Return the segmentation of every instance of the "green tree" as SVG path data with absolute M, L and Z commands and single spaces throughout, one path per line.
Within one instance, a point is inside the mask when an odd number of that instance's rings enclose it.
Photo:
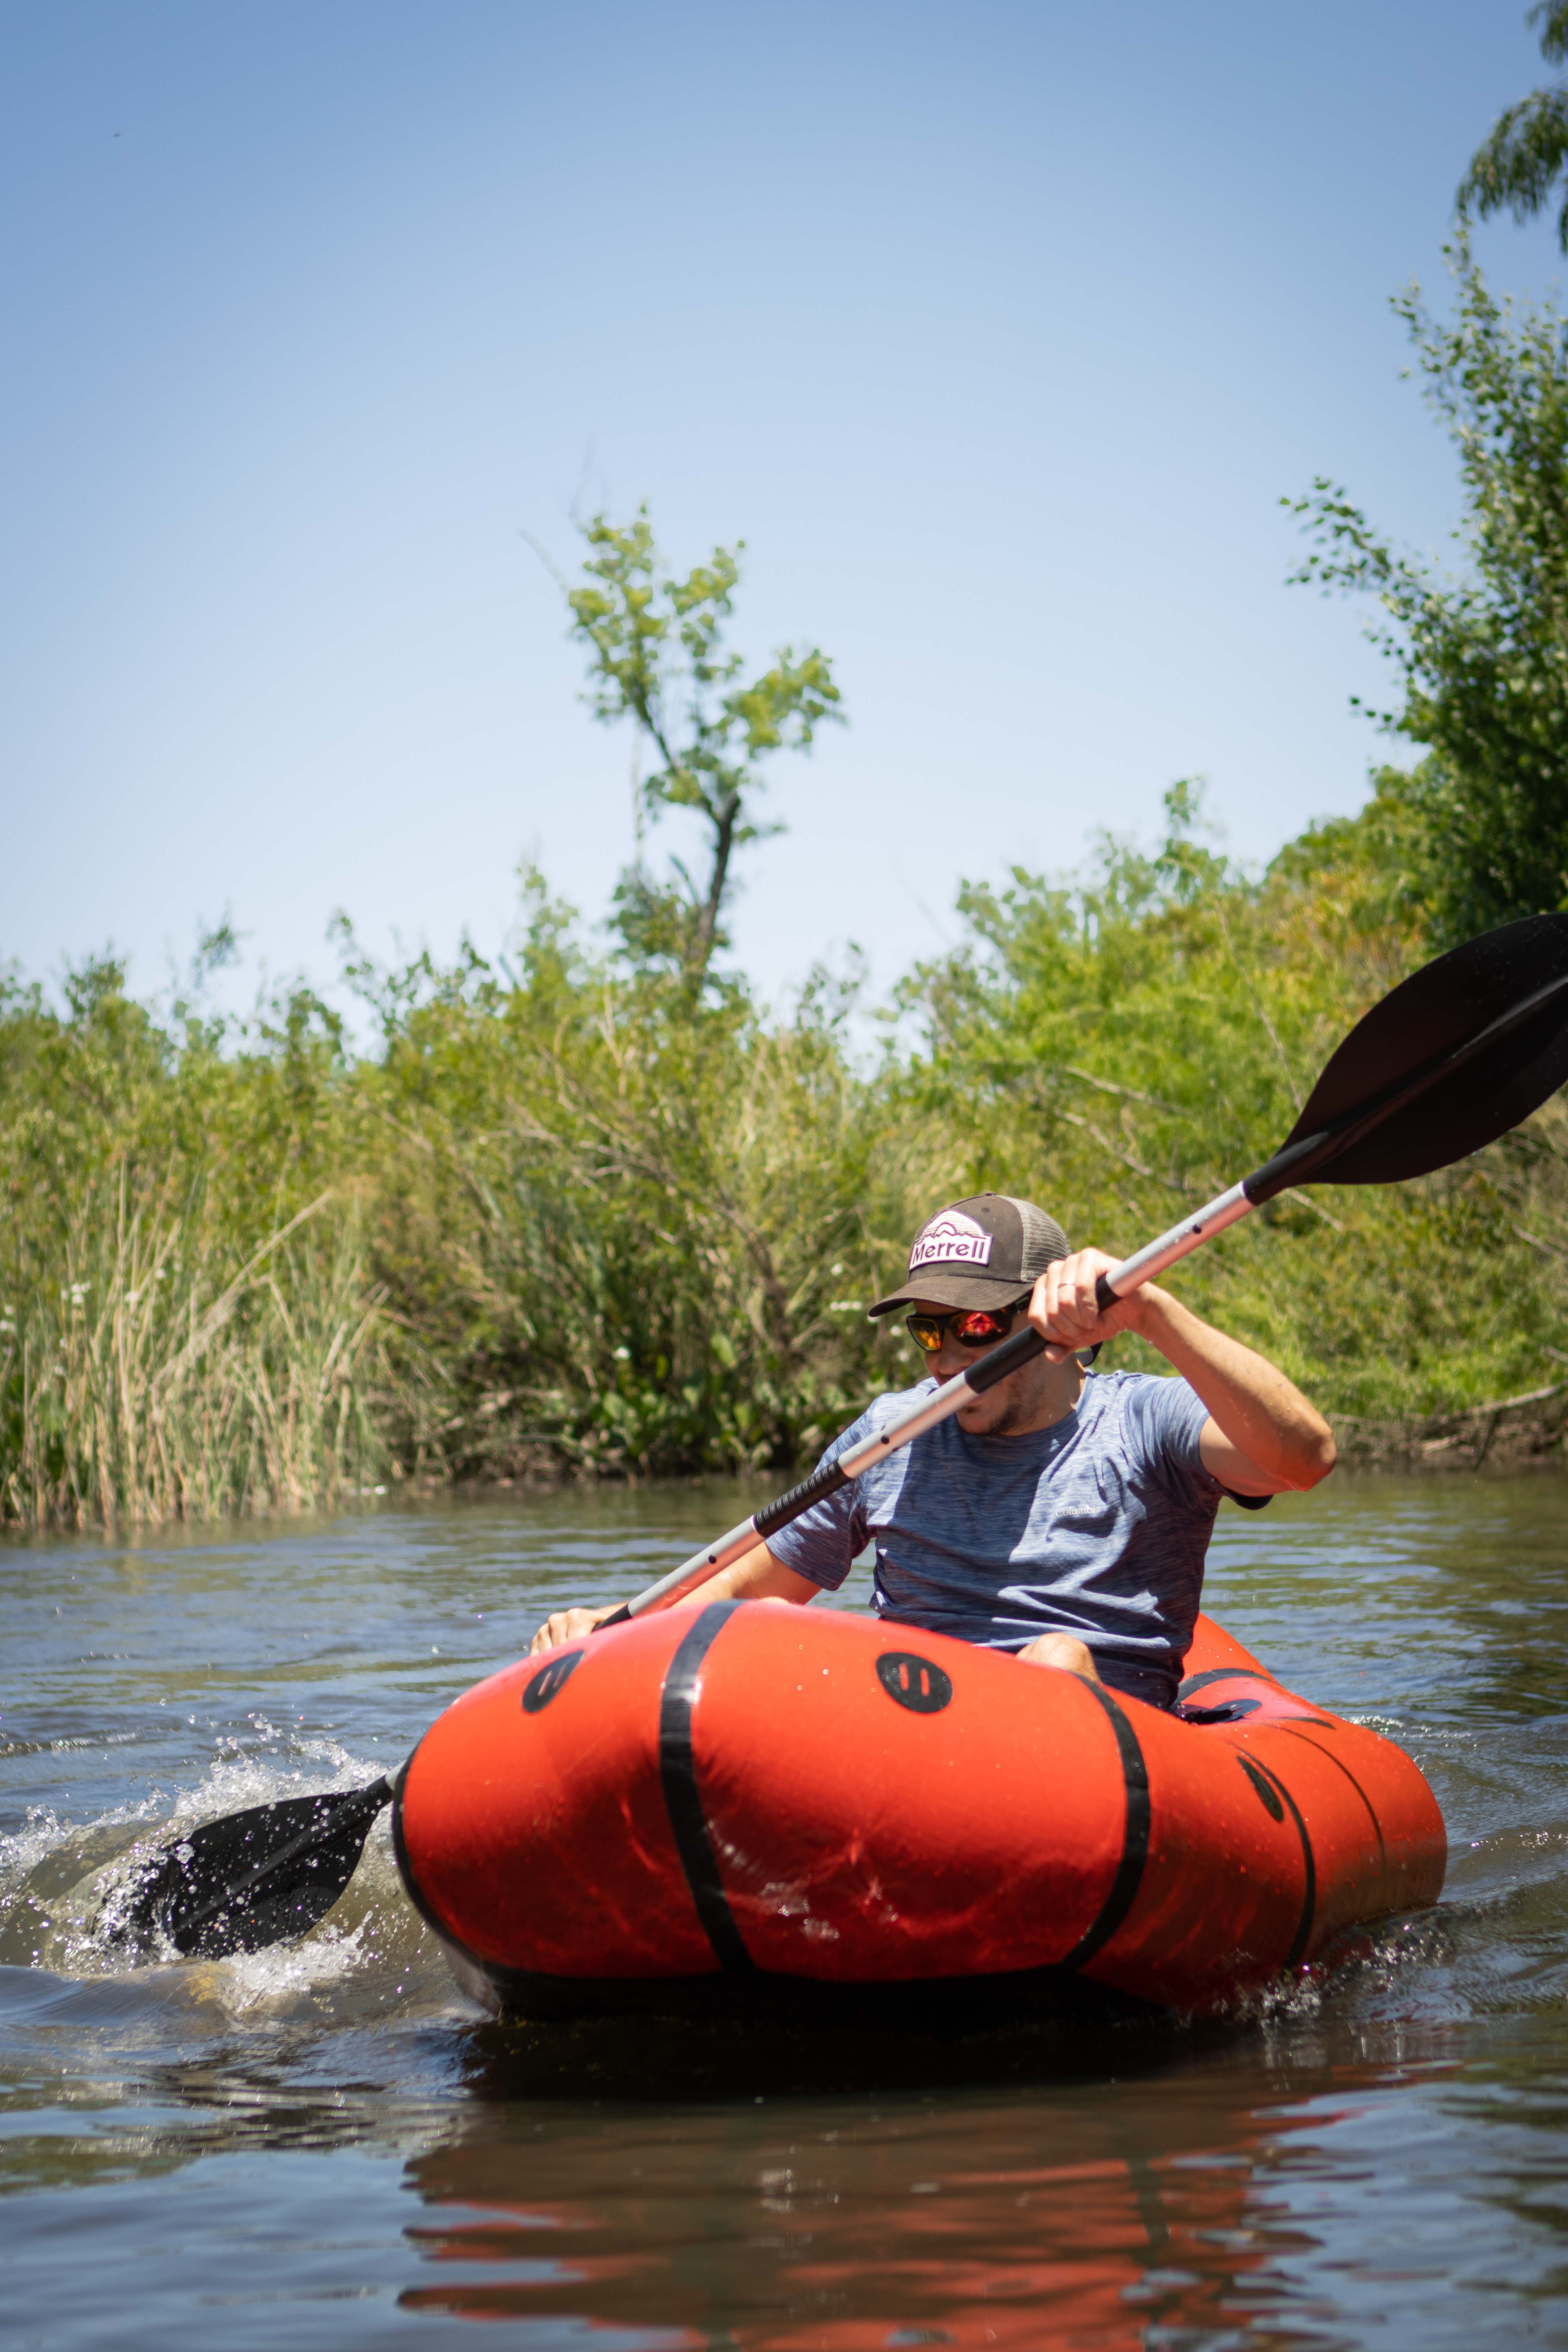
M 1568 905 L 1568 349 L 1560 315 L 1497 300 L 1487 289 L 1462 232 L 1448 253 L 1458 294 L 1451 320 L 1435 320 L 1414 288 L 1395 303 L 1414 339 L 1428 399 L 1448 431 L 1458 457 L 1464 500 L 1458 535 L 1470 560 L 1462 576 L 1445 576 L 1393 547 L 1340 488 L 1322 478 L 1296 508 L 1319 541 L 1295 579 L 1376 595 L 1387 618 L 1370 634 L 1394 663 L 1405 688 L 1402 710 L 1377 714 L 1392 730 L 1430 750 L 1412 774 L 1382 776 L 1376 821 L 1386 828 L 1394 817 L 1415 903 L 1425 905 L 1439 940 L 1461 938 L 1520 915 Z
M 705 879 L 694 879 L 681 860 L 672 858 L 676 885 L 656 884 L 639 861 L 623 878 L 616 900 L 622 935 L 639 960 L 667 959 L 678 966 L 690 989 L 700 988 L 723 937 L 721 925 L 737 850 L 784 828 L 754 814 L 763 787 L 763 762 L 781 750 L 808 750 L 819 724 L 844 717 L 829 659 L 815 646 L 780 649 L 770 667 L 747 679 L 743 657 L 725 644 L 742 544 L 719 549 L 682 578 L 671 572 L 659 551 L 645 505 L 625 527 L 600 514 L 584 526 L 586 583 L 568 590 L 573 632 L 589 652 L 591 708 L 605 724 L 630 718 L 655 761 L 638 785 L 640 808 L 653 820 L 669 806 L 689 808 L 707 823 L 710 866 Z
M 1258 877 L 1205 845 L 1201 804 L 1191 785 L 1167 794 L 1165 837 L 1150 852 L 1107 835 L 1087 874 L 1057 877 L 1015 869 L 1009 887 L 966 885 L 959 898 L 969 941 L 905 982 L 905 1011 L 924 1016 L 928 1042 L 898 1076 L 905 1116 L 952 1152 L 951 1194 L 992 1187 L 1047 1204 L 1075 1242 L 1130 1252 L 1266 1158 L 1292 1126 L 1319 1071 L 1347 1029 L 1426 953 L 1420 932 L 1389 898 L 1370 858 L 1372 824 L 1318 827 Z M 1270 1355 L 1335 1415 L 1390 1416 L 1446 1411 L 1550 1381 L 1565 1339 L 1560 1267 L 1568 1199 L 1568 1116 L 1556 1105 L 1483 1154 L 1410 1185 L 1306 1189 L 1284 1195 L 1164 1277 L 1179 1297 Z M 1112 1341 L 1100 1369 L 1164 1370 L 1140 1339 Z
M 1474 156 L 1458 194 L 1462 213 L 1473 209 L 1484 217 L 1508 207 L 1521 222 L 1543 211 L 1558 182 L 1568 175 L 1568 84 L 1537 89 L 1505 110 Z M 1540 26 L 1542 53 L 1551 63 L 1568 61 L 1568 0 L 1541 0 L 1528 12 L 1527 21 Z M 1568 195 L 1558 215 L 1558 241 L 1568 253 Z

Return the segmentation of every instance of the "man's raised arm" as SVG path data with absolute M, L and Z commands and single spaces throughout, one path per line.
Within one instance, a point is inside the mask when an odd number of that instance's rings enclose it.
M 1103 1253 L 1088 1248 L 1051 1265 L 1037 1283 L 1030 1307 L 1030 1322 L 1050 1341 L 1056 1357 L 1131 1329 L 1158 1349 L 1209 1410 L 1199 1444 L 1203 1465 L 1222 1485 L 1238 1493 L 1258 1495 L 1305 1490 L 1318 1484 L 1335 1466 L 1336 1452 L 1332 1433 L 1323 1417 L 1287 1377 L 1258 1352 L 1207 1324 L 1155 1285 L 1146 1285 L 1102 1314 L 1094 1299 L 1097 1278 L 1115 1263 Z

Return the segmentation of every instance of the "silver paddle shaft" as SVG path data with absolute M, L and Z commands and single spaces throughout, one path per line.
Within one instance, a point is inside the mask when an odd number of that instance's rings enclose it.
M 1097 1302 L 1103 1312 L 1117 1298 L 1129 1295 L 1251 1212 L 1256 1203 L 1247 1194 L 1244 1179 L 1100 1277 L 1097 1286 Z

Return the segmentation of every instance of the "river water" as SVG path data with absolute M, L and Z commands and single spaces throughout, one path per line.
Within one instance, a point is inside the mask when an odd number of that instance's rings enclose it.
M 1568 1480 L 1341 1481 L 1258 1515 L 1221 1514 L 1206 1605 L 1291 1685 L 1405 1744 L 1432 1780 L 1448 1822 L 1452 1862 L 1441 1907 L 1393 1924 L 1352 1967 L 1243 2020 L 1040 2037 L 951 2053 L 828 2054 L 812 2088 L 691 2029 L 675 2049 L 498 2030 L 463 2000 L 399 1893 L 382 1824 L 344 1900 L 302 1946 L 222 1962 L 129 1968 L 97 1926 L 96 1902 L 130 1842 L 285 1791 L 361 1783 L 396 1762 L 450 1696 L 521 1650 L 547 1606 L 631 1592 L 761 1497 L 722 1484 L 372 1510 L 353 1518 L 0 1547 L 0 2294 L 7 2344 L 66 2352 L 131 2343 L 199 2351 L 472 2344 L 475 2321 L 533 2352 L 667 2352 L 667 2347 L 1077 2347 L 1089 2350 L 1568 2343 Z

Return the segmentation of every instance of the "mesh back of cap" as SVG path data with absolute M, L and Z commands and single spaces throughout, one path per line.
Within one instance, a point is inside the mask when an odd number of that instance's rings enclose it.
M 1019 1213 L 1023 1231 L 1023 1276 L 1032 1281 L 1051 1263 L 1064 1258 L 1070 1253 L 1067 1236 L 1058 1223 L 1032 1202 L 1006 1195 Z

